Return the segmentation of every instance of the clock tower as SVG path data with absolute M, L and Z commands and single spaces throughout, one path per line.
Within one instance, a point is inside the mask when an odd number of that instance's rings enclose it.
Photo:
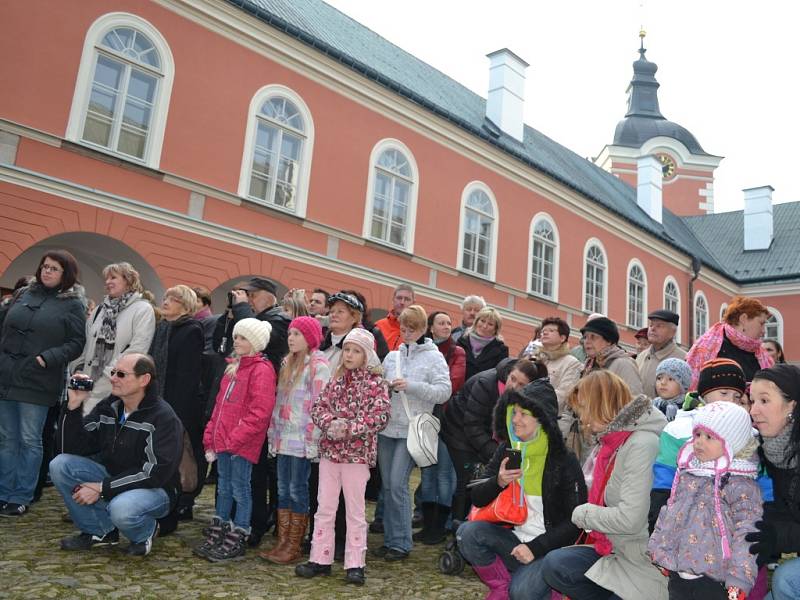
M 616 126 L 613 143 L 604 148 L 596 159 L 595 163 L 633 186 L 637 187 L 637 159 L 649 155 L 655 156 L 663 164 L 663 204 L 673 213 L 684 216 L 712 213 L 714 209 L 713 190 L 714 171 L 723 158 L 709 154 L 701 147 L 695 136 L 682 126 L 665 118 L 660 111 L 657 94 L 659 84 L 655 77 L 658 66 L 645 58 L 644 38 L 646 33 L 642 30 L 638 60 L 633 63 L 634 76 L 628 87 L 628 108 L 624 117 Z

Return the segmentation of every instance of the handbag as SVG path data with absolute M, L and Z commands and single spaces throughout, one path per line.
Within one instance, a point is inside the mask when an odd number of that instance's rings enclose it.
M 518 481 L 514 480 L 500 492 L 495 499 L 484 507 L 472 507 L 468 517 L 468 521 L 484 521 L 501 524 L 522 525 L 527 521 L 528 512 L 522 489 Z
M 425 467 L 437 464 L 438 460 L 438 439 L 440 428 L 440 421 L 430 413 L 422 413 L 413 417 L 410 410 L 405 392 L 400 390 L 400 395 L 409 424 L 407 435 L 407 450 L 419 467 Z M 402 357 L 398 350 L 397 363 L 397 376 L 402 377 L 401 361 Z

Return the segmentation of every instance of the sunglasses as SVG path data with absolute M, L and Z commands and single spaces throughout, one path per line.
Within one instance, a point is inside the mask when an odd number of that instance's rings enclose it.
M 109 372 L 111 377 L 116 377 L 120 379 L 124 379 L 125 377 L 129 375 L 131 376 L 135 376 L 135 373 L 122 371 L 122 370 L 113 369 Z

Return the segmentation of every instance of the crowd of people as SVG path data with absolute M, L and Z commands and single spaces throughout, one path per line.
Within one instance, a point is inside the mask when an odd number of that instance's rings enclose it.
M 104 267 L 105 296 L 94 303 L 83 294 L 76 259 L 65 250 L 45 252 L 33 277 L 23 278 L 0 306 L 0 516 L 21 519 L 31 510 L 48 478 L 60 495 L 77 533 L 61 540 L 64 551 L 84 551 L 128 540 L 128 555 L 147 556 L 155 540 L 193 517 L 194 504 L 206 481 L 215 482 L 214 514 L 193 554 L 215 563 L 240 559 L 274 530 L 276 541 L 258 552 L 261 560 L 291 566 L 302 579 L 329 574 L 336 559 L 344 563 L 346 583 L 364 585 L 367 553 L 386 562 L 406 560 L 416 544 L 439 545 L 449 538 L 487 587 L 487 599 L 701 598 L 786 600 L 800 596 L 800 506 L 800 368 L 787 364 L 780 343 L 763 340 L 769 310 L 758 299 L 740 296 L 731 299 L 722 318 L 685 351 L 675 342 L 680 316 L 665 309 L 652 311 L 631 352 L 621 346 L 618 324 L 603 314 L 591 314 L 581 329 L 580 343 L 570 348 L 570 325 L 558 316 L 542 318 L 529 343 L 512 357 L 502 334 L 503 316 L 478 296 L 466 296 L 458 316 L 420 306 L 411 285 L 398 285 L 386 318 L 370 323 L 365 298 L 356 290 L 290 290 L 282 298 L 271 279 L 256 276 L 231 286 L 223 311 L 214 314 L 209 289 L 178 284 L 166 290 L 160 304 L 143 288 L 137 269 L 125 262 Z M 410 475 L 419 464 L 422 473 L 417 490 L 410 490 Z M 368 550 L 368 532 L 382 534 L 382 543 Z M 366 500 L 376 501 L 374 521 L 366 521 Z

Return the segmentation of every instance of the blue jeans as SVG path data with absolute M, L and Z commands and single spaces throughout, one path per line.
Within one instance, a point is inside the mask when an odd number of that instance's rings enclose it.
M 251 493 L 251 482 L 252 464 L 243 457 L 225 452 L 217 454 L 218 471 L 216 516 L 223 521 L 230 521 L 234 499 L 236 503 L 236 512 L 233 525 L 249 535 L 251 528 L 251 520 L 253 503 Z
M 0 402 L 0 501 L 28 506 L 32 501 L 39 475 L 43 456 L 42 433 L 49 406 L 6 400 Z
M 384 546 L 409 553 L 412 548 L 412 510 L 409 489 L 409 480 L 410 474 L 415 464 L 406 447 L 406 438 L 394 438 L 378 435 L 378 462 L 381 474 L 384 505 Z
M 90 505 L 78 505 L 72 498 L 73 488 L 78 484 L 104 481 L 110 475 L 104 466 L 86 457 L 68 454 L 61 454 L 54 458 L 49 465 L 50 473 L 53 484 L 62 496 L 74 523 L 81 532 L 102 536 L 116 528 L 133 543 L 142 543 L 155 533 L 157 519 L 165 517 L 170 512 L 170 499 L 164 488 L 136 489 L 121 493 L 108 502 L 101 499 Z
M 305 514 L 309 513 L 309 477 L 312 463 L 308 459 L 286 455 L 277 454 L 277 465 L 278 509 L 288 509 L 294 513 Z
M 509 600 L 549 600 L 552 591 L 541 575 L 545 557 L 537 558 L 527 564 L 522 564 L 511 555 L 511 551 L 521 543 L 512 530 L 486 521 L 463 522 L 456 533 L 459 552 L 473 565 L 478 567 L 491 565 L 499 557 L 511 574 L 511 581 L 509 587 Z
M 446 506 L 451 506 L 456 484 L 456 473 L 445 443 L 440 440 L 438 444 L 437 457 L 438 461 L 436 465 L 432 465 L 421 469 L 421 485 L 420 494 L 422 502 L 434 502 Z
M 764 599 L 767 600 L 792 600 L 800 597 L 800 557 L 783 563 L 777 568 L 773 574 L 771 582 L 771 590 Z
M 552 588 L 571 598 L 583 600 L 609 600 L 619 598 L 613 592 L 596 584 L 585 576 L 586 571 L 594 565 L 601 557 L 591 546 L 569 546 L 552 551 L 545 556 L 542 571 L 542 575 L 547 584 Z

